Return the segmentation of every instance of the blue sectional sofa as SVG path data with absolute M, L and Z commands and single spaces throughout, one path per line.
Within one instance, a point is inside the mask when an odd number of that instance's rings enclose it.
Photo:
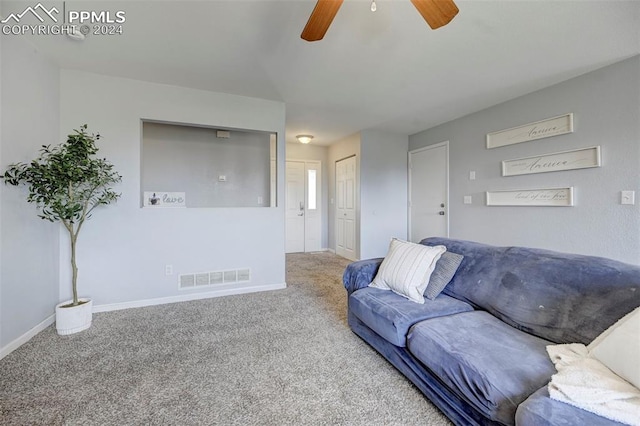
M 368 286 L 376 275 L 382 259 L 363 260 L 351 264 L 346 268 L 343 279 L 348 295 L 348 321 L 352 330 L 383 356 L 420 389 L 423 394 L 457 425 L 582 425 L 603 426 L 620 424 L 600 416 L 551 399 L 547 391 L 547 384 L 556 371 L 546 351 L 546 346 L 563 343 L 580 343 L 587 344 L 619 319 L 640 305 L 640 267 L 602 258 L 520 247 L 497 247 L 473 242 L 441 238 L 427 238 L 420 243 L 428 246 L 443 245 L 451 252 L 465 256 L 454 277 L 439 296 L 420 305 L 392 292 Z

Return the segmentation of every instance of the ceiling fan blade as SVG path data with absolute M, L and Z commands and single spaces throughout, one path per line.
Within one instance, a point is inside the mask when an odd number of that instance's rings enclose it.
M 301 35 L 301 38 L 307 41 L 317 41 L 322 39 L 332 22 L 343 2 L 343 0 L 318 0 L 316 5 Z
M 427 22 L 430 27 L 435 30 L 447 24 L 456 16 L 459 11 L 458 8 L 452 0 L 410 0 L 413 4 Z

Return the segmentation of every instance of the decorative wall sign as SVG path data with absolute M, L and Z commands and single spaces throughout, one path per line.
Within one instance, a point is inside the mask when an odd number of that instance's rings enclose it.
M 556 188 L 538 189 L 518 190 L 498 191 L 486 192 L 486 198 L 487 206 L 574 206 L 574 192 L 573 187 L 567 187 L 565 188 Z
M 573 113 L 563 115 L 524 125 L 487 134 L 486 137 L 486 145 L 487 149 L 495 148 L 543 138 L 550 137 L 573 132 Z
M 600 145 L 595 147 L 560 152 L 530 157 L 502 161 L 502 176 L 510 176 L 539 173 L 580 169 L 584 168 L 601 167 Z
M 174 192 L 144 191 L 144 199 L 143 206 L 146 207 L 160 208 L 181 207 L 186 207 L 186 199 L 185 192 Z

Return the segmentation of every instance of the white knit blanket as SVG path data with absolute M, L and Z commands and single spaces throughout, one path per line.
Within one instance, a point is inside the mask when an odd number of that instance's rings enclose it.
M 588 348 L 581 344 L 547 345 L 547 351 L 558 372 L 552 376 L 548 389 L 551 398 L 580 408 L 594 413 L 606 418 L 633 426 L 640 426 L 640 390 L 615 374 L 599 361 L 589 356 Z

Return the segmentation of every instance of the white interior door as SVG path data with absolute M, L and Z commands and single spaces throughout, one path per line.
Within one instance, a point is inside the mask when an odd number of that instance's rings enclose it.
M 435 236 L 448 237 L 449 233 L 448 206 L 448 142 L 439 144 L 418 150 L 409 152 L 409 231 L 410 241 L 417 243 L 425 238 Z
M 304 162 L 300 162 L 286 161 L 286 205 L 286 240 L 285 249 L 286 253 L 303 252 L 305 248 L 305 220 L 304 216 L 305 212 L 305 166 Z
M 349 158 L 336 162 L 336 230 L 335 234 L 336 242 L 336 254 L 352 260 L 356 260 L 356 157 L 349 157 Z
M 286 161 L 286 253 L 321 251 L 321 238 L 322 234 L 321 161 Z

